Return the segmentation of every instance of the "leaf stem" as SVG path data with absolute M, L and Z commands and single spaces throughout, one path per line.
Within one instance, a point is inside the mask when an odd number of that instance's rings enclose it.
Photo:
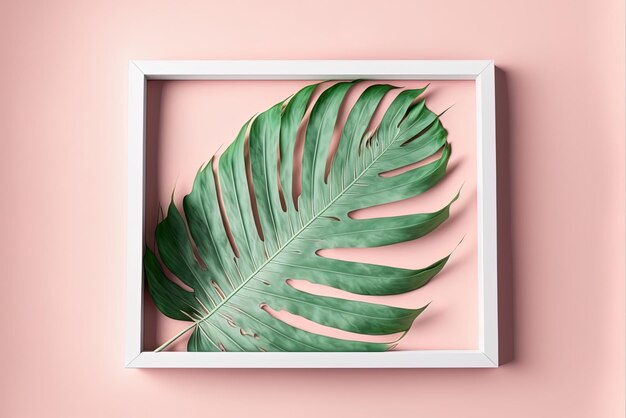
M 162 351 L 174 342 L 183 335 L 194 327 L 197 326 L 198 322 L 194 322 L 194 323 L 183 330 L 167 341 L 156 349 L 155 348 L 154 352 L 160 352 Z

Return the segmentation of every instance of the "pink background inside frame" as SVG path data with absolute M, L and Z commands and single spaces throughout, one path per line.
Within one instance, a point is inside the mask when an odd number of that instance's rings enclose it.
M 434 232 L 420 239 L 390 246 L 364 249 L 324 250 L 323 256 L 410 268 L 424 267 L 454 251 L 445 268 L 426 287 L 401 295 L 379 297 L 354 295 L 326 287 L 297 281 L 295 287 L 314 293 L 404 307 L 418 307 L 430 303 L 395 350 L 443 349 L 476 349 L 478 344 L 477 301 L 476 150 L 475 125 L 475 83 L 471 81 L 432 81 L 424 95 L 431 110 L 439 114 L 449 108 L 441 117 L 453 150 L 446 177 L 436 187 L 414 198 L 357 212 L 356 217 L 388 216 L 437 210 L 446 204 L 462 186 L 461 196 L 452 208 L 450 218 Z M 158 206 L 167 208 L 173 189 L 175 202 L 180 209 L 183 196 L 190 192 L 197 169 L 212 156 L 225 148 L 232 141 L 242 125 L 253 115 L 284 99 L 312 81 L 149 81 L 147 107 L 145 226 L 147 244 L 153 249 Z M 152 350 L 189 324 L 170 319 L 158 312 L 146 290 L 144 309 L 144 350 Z M 276 316 L 288 323 L 312 332 L 342 338 L 366 341 L 393 341 L 396 336 L 365 336 L 328 328 L 285 312 L 276 312 Z M 347 95 L 346 104 L 348 109 L 371 82 L 364 82 L 354 87 Z M 395 80 L 388 83 L 408 88 L 422 88 L 429 81 Z M 379 116 L 399 91 L 392 91 L 387 95 L 375 117 Z M 187 335 L 168 349 L 185 351 Z M 348 115 L 344 110 L 338 118 L 341 123 Z

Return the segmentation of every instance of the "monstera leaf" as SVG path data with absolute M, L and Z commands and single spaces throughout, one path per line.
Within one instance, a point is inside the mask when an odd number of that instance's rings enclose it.
M 424 308 L 408 309 L 311 294 L 292 287 L 288 279 L 299 279 L 362 295 L 388 295 L 408 292 L 424 285 L 443 268 L 449 256 L 421 269 L 406 269 L 326 258 L 317 254 L 320 249 L 383 246 L 416 239 L 430 232 L 448 218 L 451 202 L 436 212 L 356 220 L 349 215 L 356 210 L 413 197 L 433 187 L 445 174 L 451 151 L 446 132 L 436 114 L 427 109 L 425 101 L 416 99 L 425 89 L 402 90 L 387 108 L 373 133 L 367 133 L 374 113 L 384 97 L 394 86 L 378 84 L 366 88 L 349 112 L 332 159 L 329 155 L 338 114 L 347 93 L 357 82 L 338 82 L 322 92 L 312 107 L 306 124 L 306 114 L 316 85 L 307 86 L 288 99 L 259 114 L 243 126 L 233 143 L 223 153 L 216 164 L 212 158 L 197 174 L 192 191 L 183 200 L 184 217 L 173 202 L 156 229 L 155 239 L 160 261 L 152 250 L 146 247 L 144 263 L 149 290 L 158 309 L 168 317 L 192 323 L 156 350 L 161 350 L 191 330 L 187 347 L 189 351 L 384 351 L 392 344 L 353 341 L 323 336 L 294 327 L 272 316 L 264 307 L 279 311 L 284 310 L 329 327 L 365 335 L 382 335 L 406 332 Z M 293 161 L 299 125 L 306 125 L 302 162 Z M 423 160 L 436 155 L 435 160 L 392 176 L 382 174 Z M 294 167 L 301 167 L 301 192 L 294 198 L 295 171 Z M 181 287 L 164 274 L 161 263 L 191 290 Z

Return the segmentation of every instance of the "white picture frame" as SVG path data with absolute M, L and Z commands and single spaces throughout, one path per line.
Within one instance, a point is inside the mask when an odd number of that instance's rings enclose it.
M 403 60 L 219 61 L 206 60 L 202 61 L 129 61 L 128 142 L 128 175 L 127 269 L 125 366 L 131 368 L 489 368 L 498 367 L 497 250 L 496 187 L 495 74 L 494 62 L 490 60 Z M 149 352 L 143 351 L 143 310 L 144 288 L 142 263 L 144 247 L 144 197 L 146 93 L 148 80 L 284 80 L 394 79 L 427 80 L 474 80 L 476 85 L 476 107 L 478 250 L 478 350 L 432 350 L 340 353 L 336 352 L 314 353 L 274 353 L 270 352 L 248 353 Z

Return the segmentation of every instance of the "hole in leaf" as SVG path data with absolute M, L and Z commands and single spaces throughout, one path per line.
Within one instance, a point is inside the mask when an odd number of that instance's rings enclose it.
M 415 168 L 421 167 L 431 163 L 437 160 L 441 157 L 443 150 L 443 146 L 435 153 L 419 161 L 391 170 L 380 173 L 379 176 L 386 178 L 393 177 L 397 175 L 401 174 Z
M 405 146 L 410 143 L 414 141 L 419 139 L 421 137 L 431 128 L 437 123 L 440 121 L 436 119 L 420 131 L 415 135 L 407 140 L 403 143 L 402 143 L 401 147 Z
M 314 283 L 304 279 L 287 279 L 286 282 L 289 286 L 297 290 L 314 295 L 330 297 L 348 300 L 358 301 L 376 304 L 380 304 L 405 308 L 415 308 L 415 306 L 423 306 L 432 299 L 425 297 L 419 297 L 420 300 L 416 302 L 417 294 L 410 298 L 400 295 L 387 295 L 383 296 L 363 295 L 358 294 L 343 290 L 338 289 L 327 285 Z
M 228 219 L 226 215 L 224 203 L 220 185 L 218 168 L 218 164 L 214 161 L 211 165 L 212 166 L 205 168 L 213 170 L 214 181 L 218 203 L 219 208 L 222 222 L 228 239 L 232 249 L 236 257 L 239 258 L 240 255 L 237 247 L 231 230 L 229 224 Z
M 264 237 L 261 225 L 260 220 L 257 203 L 255 195 L 253 182 L 252 177 L 250 154 L 250 146 L 249 142 L 250 136 L 250 132 L 252 125 L 255 121 L 253 117 L 253 119 L 249 125 L 245 134 L 244 151 L 244 157 L 247 183 L 248 187 L 249 197 L 251 204 L 251 208 L 257 232 L 261 240 L 264 240 Z
M 211 283 L 212 286 L 218 294 L 223 301 L 225 298 L 225 294 L 216 282 L 212 280 Z
M 277 148 L 276 154 L 277 156 L 277 183 L 279 198 L 281 206 L 282 211 L 285 212 L 287 211 L 287 208 L 281 181 L 281 177 L 280 172 L 281 168 L 280 147 L 280 143 L 278 143 Z
M 284 310 L 277 311 L 266 305 L 264 310 L 275 318 L 289 325 L 302 330 L 324 336 L 353 341 L 387 343 L 394 342 L 400 338 L 403 333 L 398 333 L 383 335 L 368 335 L 350 332 L 323 325 L 308 319 L 302 316 L 296 315 Z

